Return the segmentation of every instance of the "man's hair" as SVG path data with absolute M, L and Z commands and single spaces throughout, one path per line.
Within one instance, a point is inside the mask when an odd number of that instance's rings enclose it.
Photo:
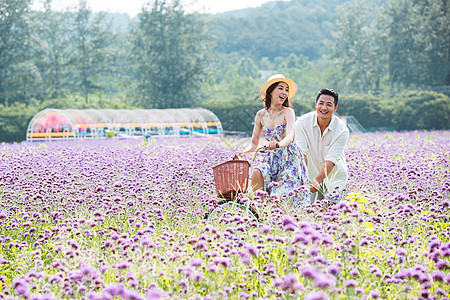
M 316 99 L 316 103 L 317 102 L 320 96 L 324 94 L 327 95 L 331 95 L 334 99 L 334 103 L 336 107 L 338 104 L 338 96 L 339 96 L 337 92 L 332 89 L 326 88 L 323 89 L 318 92 Z

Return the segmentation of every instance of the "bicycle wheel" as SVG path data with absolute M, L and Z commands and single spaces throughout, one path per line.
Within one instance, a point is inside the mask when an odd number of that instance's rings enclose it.
M 213 223 L 220 223 L 226 225 L 232 226 L 249 225 L 258 225 L 259 217 L 257 212 L 251 207 L 244 204 L 239 203 L 234 199 L 223 199 L 217 203 L 217 206 L 205 215 L 205 219 Z

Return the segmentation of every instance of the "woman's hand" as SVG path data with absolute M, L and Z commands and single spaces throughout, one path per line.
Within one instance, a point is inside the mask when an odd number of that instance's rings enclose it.
M 237 152 L 236 151 L 235 156 L 237 159 L 241 159 L 245 158 L 245 152 Z
M 279 148 L 279 143 L 275 141 L 270 141 L 266 146 L 267 149 L 269 150 L 273 150 L 277 148 Z

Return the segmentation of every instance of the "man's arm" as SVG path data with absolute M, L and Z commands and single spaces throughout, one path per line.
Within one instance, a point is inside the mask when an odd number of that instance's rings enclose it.
M 311 193 L 317 192 L 320 188 L 320 185 L 323 181 L 333 169 L 339 158 L 344 151 L 346 145 L 349 137 L 349 130 L 344 130 L 330 147 L 324 159 L 325 160 L 321 167 L 318 174 L 315 178 L 310 185 L 310 189 Z
M 335 165 L 333 162 L 329 161 L 325 161 L 322 165 L 320 170 L 318 174 L 313 180 L 310 184 L 310 192 L 313 193 L 317 192 L 320 188 L 320 182 L 321 184 L 327 175 L 331 172 Z

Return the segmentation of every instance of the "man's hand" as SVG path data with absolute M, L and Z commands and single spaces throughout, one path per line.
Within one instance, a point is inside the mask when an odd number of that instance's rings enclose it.
M 310 184 L 310 192 L 313 193 L 318 192 L 320 189 L 320 185 L 315 178 Z

